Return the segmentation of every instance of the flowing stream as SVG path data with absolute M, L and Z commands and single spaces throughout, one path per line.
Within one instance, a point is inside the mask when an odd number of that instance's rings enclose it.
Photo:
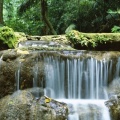
M 20 88 L 20 78 L 21 66 L 21 62 L 18 63 L 17 71 L 15 72 L 15 76 L 17 87 L 16 85 L 16 90 L 19 90 Z
M 57 99 L 60 101 L 67 103 L 69 107 L 69 111 L 70 113 L 68 117 L 68 120 L 110 120 L 109 114 L 107 109 L 105 105 L 104 104 L 105 100 L 97 100 L 81 99 Z
M 74 59 L 74 58 L 70 60 L 69 59 L 63 60 L 59 58 L 54 59 L 54 58 L 50 56 L 45 58 L 46 65 L 45 69 L 46 85 L 46 92 L 48 91 L 47 95 L 53 98 L 57 98 L 78 99 L 105 99 L 107 98 L 107 94 L 105 88 L 106 87 L 108 82 L 108 78 L 112 71 L 111 69 L 112 67 L 112 61 L 108 61 L 108 62 L 104 60 L 97 61 L 96 59 L 90 58 L 81 60 L 79 59 Z
M 41 51 L 36 60 L 37 63 L 33 66 L 33 87 L 39 87 L 37 84 L 39 71 L 38 62 L 42 59 L 44 66 L 44 78 L 46 83 L 45 84 L 45 95 L 48 95 L 47 96 L 63 102 L 67 103 L 69 107 L 69 113 L 70 113 L 67 119 L 68 120 L 110 120 L 110 118 L 108 110 L 104 103 L 108 98 L 108 94 L 106 88 L 108 87 L 108 83 L 117 78 L 120 77 L 120 58 L 117 59 L 116 63 L 114 63 L 114 59 L 106 59 L 108 58 L 104 57 L 101 59 L 95 59 L 97 58 L 91 56 L 87 57 L 82 57 L 86 54 L 83 51 L 73 52 L 64 51 L 62 54 L 54 55 L 54 52 L 50 54 L 42 54 L 42 58 L 41 55 Z M 18 64 L 18 69 L 16 72 L 17 76 L 19 77 L 20 73 L 20 67 Z M 18 83 L 19 82 L 19 78 L 16 78 Z M 16 88 L 19 89 L 19 86 Z
M 68 117 L 68 120 L 110 120 L 110 118 L 108 110 L 104 104 L 105 100 L 109 97 L 108 96 L 106 89 L 108 85 L 109 80 L 112 79 L 119 77 L 120 71 L 120 58 L 118 58 L 117 64 L 115 68 L 115 73 L 113 76 L 113 63 L 112 59 L 110 60 L 106 60 L 105 58 L 101 60 L 97 60 L 91 57 L 83 59 L 78 58 L 74 58 L 74 57 L 70 59 L 66 58 L 67 59 L 62 59 L 61 57 L 47 56 L 45 58 L 44 56 L 45 68 L 45 75 L 46 85 L 45 94 L 50 97 L 58 100 L 59 101 L 65 102 L 68 104 L 70 113 Z

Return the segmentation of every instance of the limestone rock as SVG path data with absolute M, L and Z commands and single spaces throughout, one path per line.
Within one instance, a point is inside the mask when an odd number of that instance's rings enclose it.
M 109 99 L 109 100 L 105 102 L 105 104 L 109 109 L 111 118 L 113 119 L 111 120 L 120 120 L 120 94 L 116 94 L 118 95 L 112 95 Z
M 53 41 L 51 40 L 52 41 L 44 40 L 29 40 L 21 42 L 19 42 L 18 47 L 19 49 L 24 50 L 33 50 L 31 51 L 36 50 L 42 50 L 53 51 L 58 50 L 56 51 L 67 50 L 76 50 L 74 49 L 69 45 L 66 45 L 64 42 L 60 41 L 62 38 L 61 39 L 60 38 L 58 42 L 58 40 Z M 46 38 L 49 39 L 49 37 Z
M 55 59 L 59 57 L 61 60 L 74 59 L 72 58 L 79 59 L 87 59 L 91 58 L 91 57 L 100 61 L 104 61 L 105 56 L 107 56 L 106 60 L 111 61 L 109 60 L 113 60 L 114 61 L 112 69 L 112 74 L 114 74 L 118 57 L 120 54 L 120 52 L 112 52 L 88 51 L 26 51 L 17 49 L 10 49 L 12 50 L 8 50 L 0 51 L 0 98 L 1 98 L 9 94 L 12 94 L 16 89 L 20 89 L 22 90 L 28 88 L 40 86 L 38 87 L 45 87 L 46 80 L 45 76 L 46 66 L 50 66 L 50 63 L 45 61 L 50 57 Z M 113 77 L 111 76 L 109 76 L 109 81 L 110 83 Z M 19 80 L 19 84 L 18 86 L 18 82 Z M 37 83 L 36 81 L 37 78 Z
M 1 98 L 9 94 L 11 94 L 17 89 L 23 89 L 30 88 L 34 86 L 34 87 L 41 86 L 43 87 L 44 85 L 43 77 L 44 75 L 44 64 L 42 60 L 37 60 L 39 55 L 38 53 L 30 54 L 32 53 L 28 54 L 19 53 L 15 50 L 7 50 L 1 53 L 0 64 L 0 98 Z M 35 71 L 36 73 L 36 69 L 38 73 L 37 75 L 38 79 L 38 82 L 35 82 L 36 76 Z M 19 80 L 19 84 L 18 82 Z
M 120 78 L 115 78 L 117 79 L 113 79 L 112 81 L 109 85 L 107 89 L 108 92 L 110 97 L 113 95 L 116 95 L 120 93 Z M 118 64 L 117 63 L 117 65 L 118 65 Z
M 107 90 L 109 94 L 109 100 L 105 102 L 105 104 L 109 109 L 112 120 L 120 120 L 120 78 L 117 78 L 113 80 L 109 85 L 108 89 Z
M 27 90 L 19 91 L 18 91 L 14 93 L 10 96 L 10 95 L 5 97 L 1 99 L 0 100 L 0 120 L 66 120 L 68 113 L 68 109 L 66 104 L 64 103 L 59 102 L 53 99 L 49 98 L 45 96 L 43 96 L 39 98 L 36 99 L 32 94 L 30 89 Z M 52 99 L 48 102 L 46 102 L 46 99 Z

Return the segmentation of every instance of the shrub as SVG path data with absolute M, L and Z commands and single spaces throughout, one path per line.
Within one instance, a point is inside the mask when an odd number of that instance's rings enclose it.
M 6 26 L 2 27 L 0 29 L 0 39 L 3 43 L 8 45 L 9 48 L 14 48 L 16 44 L 17 40 L 15 36 L 14 31 L 13 29 Z

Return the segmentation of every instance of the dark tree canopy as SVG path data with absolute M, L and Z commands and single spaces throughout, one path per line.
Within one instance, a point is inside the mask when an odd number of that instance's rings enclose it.
M 8 11 L 4 13 L 4 20 L 5 24 L 17 31 L 21 31 L 26 33 L 29 34 L 37 35 L 56 34 L 64 34 L 67 28 L 71 26 L 71 25 L 75 26 L 75 29 L 82 32 L 106 32 L 117 31 L 120 26 L 120 1 L 118 0 L 67 0 L 57 0 L 59 1 L 53 0 L 16 0 L 16 2 L 13 2 L 13 0 L 4 0 L 4 11 Z M 3 10 L 1 6 L 0 8 L 0 20 L 1 24 L 3 22 L 2 13 L 1 11 Z M 0 4 L 1 2 L 2 4 L 3 0 L 0 0 Z M 116 26 L 118 27 L 113 27 Z M 113 30 L 111 29 L 114 28 Z
M 3 0 L 0 0 L 0 25 L 4 24 L 3 23 Z

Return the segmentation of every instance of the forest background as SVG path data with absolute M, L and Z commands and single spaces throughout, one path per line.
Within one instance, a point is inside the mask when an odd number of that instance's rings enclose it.
M 81 32 L 89 32 L 87 33 L 96 32 L 101 32 L 99 33 L 106 32 L 106 33 L 113 32 L 120 32 L 120 0 L 0 0 L 0 24 L 1 26 L 5 25 L 12 28 L 16 31 L 23 32 L 30 35 L 39 35 L 60 34 L 64 34 L 67 28 L 75 29 Z

